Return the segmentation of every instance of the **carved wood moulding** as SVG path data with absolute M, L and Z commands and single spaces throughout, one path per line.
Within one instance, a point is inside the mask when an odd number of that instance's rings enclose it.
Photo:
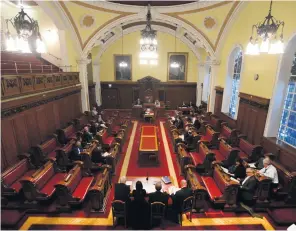
M 223 94 L 224 90 L 224 88 L 220 86 L 217 86 L 215 87 L 216 93 L 221 94 Z
M 240 100 L 240 102 L 252 105 L 253 106 L 261 108 L 268 109 L 270 101 L 270 99 L 260 97 L 244 93 L 240 92 L 239 94 Z

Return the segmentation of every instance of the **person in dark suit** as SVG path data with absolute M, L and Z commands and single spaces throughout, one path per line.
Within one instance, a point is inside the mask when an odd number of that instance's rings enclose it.
M 157 182 L 155 185 L 155 187 L 156 191 L 152 193 L 149 194 L 149 203 L 157 202 L 161 202 L 165 204 L 167 207 L 168 201 L 168 194 L 166 193 L 161 192 L 162 186 L 161 182 Z
M 180 211 L 181 213 L 183 201 L 187 198 L 193 195 L 193 193 L 191 189 L 189 188 L 187 188 L 187 184 L 186 180 L 181 180 L 180 185 L 181 185 L 181 189 L 177 191 L 174 195 L 170 195 L 172 196 L 173 203 L 173 207 L 175 211 L 177 214 L 177 216 Z
M 131 203 L 132 227 L 134 229 L 147 229 L 149 226 L 149 205 L 147 201 L 145 200 L 146 194 L 146 192 L 141 182 L 137 180 L 136 184 L 136 188 L 137 189 L 133 190 L 132 195 L 134 199 Z
M 97 146 L 93 151 L 91 157 L 92 162 L 96 163 L 100 163 L 105 164 L 105 159 L 102 155 L 103 151 L 101 145 Z
M 81 142 L 80 141 L 76 141 L 76 142 L 69 154 L 69 159 L 73 161 L 81 161 L 80 151 L 81 153 L 83 150 L 81 146 Z
M 187 146 L 187 151 L 193 151 L 195 149 L 194 138 L 192 133 L 192 129 L 190 128 L 187 130 L 187 128 L 185 129 L 188 131 L 186 131 L 184 135 L 184 141 L 186 142 Z
M 176 129 L 183 129 L 184 125 L 184 124 L 183 120 L 179 117 L 177 119 L 176 125 L 174 125 L 178 128 Z
M 123 175 L 120 179 L 120 183 L 116 183 L 115 186 L 115 193 L 114 200 L 120 200 L 125 202 L 128 203 L 130 202 L 130 186 L 126 185 L 126 177 L 124 176 Z
M 192 120 L 193 125 L 195 128 L 197 132 L 200 128 L 201 126 L 201 125 L 200 121 L 195 117 L 193 117 Z
M 234 178 L 240 179 L 244 179 L 246 176 L 246 169 L 244 165 L 244 161 L 240 158 L 238 158 L 233 166 L 229 167 L 229 171 L 232 175 L 233 173 Z
M 246 171 L 247 176 L 241 183 L 240 189 L 239 190 L 238 199 L 239 201 L 244 203 L 247 205 L 251 205 L 252 203 L 253 197 L 255 193 L 257 186 L 257 180 L 254 175 L 254 170 L 251 168 L 247 168 Z

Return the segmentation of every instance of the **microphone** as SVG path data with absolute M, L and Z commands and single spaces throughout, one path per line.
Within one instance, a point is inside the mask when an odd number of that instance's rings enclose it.
M 148 183 L 149 176 L 147 171 L 147 175 L 146 180 Z

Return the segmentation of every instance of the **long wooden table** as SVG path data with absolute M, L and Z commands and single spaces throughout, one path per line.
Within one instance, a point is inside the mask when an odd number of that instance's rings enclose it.
M 156 127 L 154 126 L 142 126 L 141 133 L 141 137 L 139 147 L 138 158 L 138 162 L 139 166 L 144 166 L 142 167 L 149 166 L 157 166 L 159 165 L 158 146 L 157 136 Z

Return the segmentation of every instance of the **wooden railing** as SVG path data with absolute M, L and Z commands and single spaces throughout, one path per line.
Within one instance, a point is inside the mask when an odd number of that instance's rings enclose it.
M 58 73 L 36 74 L 24 74 L 20 76 L 16 75 L 2 76 L 1 78 L 2 98 L 21 95 L 25 94 L 38 92 L 51 89 L 70 86 L 74 85 L 79 84 L 79 72 L 56 72 Z

